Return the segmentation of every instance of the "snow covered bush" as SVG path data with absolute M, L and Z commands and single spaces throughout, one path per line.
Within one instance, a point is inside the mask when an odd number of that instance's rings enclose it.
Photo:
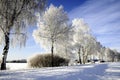
M 51 54 L 38 54 L 33 56 L 29 58 L 28 58 L 27 62 L 29 67 L 35 68 L 44 67 L 51 67 L 52 66 L 51 62 L 52 64 L 51 59 Z M 69 60 L 68 60 L 57 55 L 53 55 L 55 56 L 53 57 L 54 59 L 54 63 L 53 61 L 54 66 L 59 66 L 68 65 Z

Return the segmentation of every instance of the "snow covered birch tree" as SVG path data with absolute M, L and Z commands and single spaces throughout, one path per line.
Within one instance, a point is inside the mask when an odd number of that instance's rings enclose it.
M 78 53 L 79 59 L 79 63 L 82 64 L 80 63 L 85 63 L 89 54 L 93 52 L 91 51 L 93 51 L 95 47 L 95 43 L 96 41 L 92 35 L 90 34 L 90 30 L 87 24 L 81 19 L 74 19 L 73 22 L 73 24 L 72 24 L 74 28 L 73 27 L 74 31 L 73 39 L 74 41 L 74 47 L 75 49 L 74 50 Z
M 58 55 L 65 58 L 70 60 L 70 58 L 71 60 L 73 56 L 72 51 L 72 46 L 73 36 L 72 38 L 73 32 L 72 28 L 73 28 L 70 24 L 68 28 L 70 29 L 64 34 L 65 36 L 63 40 L 62 38 L 62 42 L 58 43 L 55 45 L 56 49 L 57 50 L 55 50 L 57 54 L 58 52 Z
M 74 36 L 73 34 L 74 45 L 75 51 L 77 51 L 79 59 L 79 63 L 81 64 L 82 63 L 81 58 L 82 54 L 81 56 L 81 50 L 83 46 L 84 36 L 86 34 L 89 32 L 89 28 L 84 22 L 82 19 L 75 19 L 72 21 L 72 25 L 74 28 L 73 27 L 74 31 Z
M 63 41 L 66 37 L 66 35 L 69 30 L 68 23 L 67 25 L 68 18 L 66 12 L 64 11 L 62 6 L 58 7 L 53 6 L 55 5 L 50 5 L 49 9 L 48 7 L 47 9 L 40 19 L 38 23 L 40 24 L 38 24 L 38 28 L 39 29 L 35 30 L 34 29 L 33 36 L 36 42 L 42 44 L 42 46 L 46 46 L 47 49 L 51 49 L 51 56 L 52 56 L 51 60 L 51 64 L 52 68 L 54 66 L 53 57 L 55 46 L 55 44 L 61 44 L 59 43 L 64 44 L 62 43 Z
M 106 48 L 105 52 L 107 55 L 107 61 L 112 62 L 114 62 L 115 55 L 114 51 L 109 48 Z
M 13 45 L 15 43 L 19 43 L 20 45 L 25 43 L 26 39 L 26 30 L 28 26 L 29 25 L 33 24 L 35 22 L 35 18 L 36 18 L 34 14 L 35 11 L 38 11 L 44 8 L 44 5 L 46 0 L 0 0 L 0 41 L 2 45 L 4 45 L 3 51 L 2 55 L 3 55 L 2 59 L 1 70 L 5 70 L 6 68 L 6 61 L 9 48 L 10 44 L 10 40 L 12 44 L 13 41 Z

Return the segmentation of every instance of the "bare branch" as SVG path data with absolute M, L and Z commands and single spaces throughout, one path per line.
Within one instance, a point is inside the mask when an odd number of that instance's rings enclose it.
M 5 34 L 5 32 L 3 28 L 2 27 L 1 25 L 0 27 L 4 34 Z
M 6 19 L 6 17 L 0 10 L 0 15 Z
M 17 35 L 15 34 L 20 35 L 26 35 L 26 33 L 19 33 L 15 32 L 17 33 L 9 33 L 12 35 Z

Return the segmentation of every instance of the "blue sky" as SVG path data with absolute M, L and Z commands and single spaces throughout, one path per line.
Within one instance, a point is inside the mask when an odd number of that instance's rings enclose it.
M 116 49 L 120 51 L 120 39 L 119 41 L 120 37 L 120 0 L 89 0 L 84 3 L 85 4 L 80 5 L 69 12 L 70 19 L 72 19 L 76 17 L 81 18 L 82 18 L 87 22 L 91 29 L 94 35 L 97 39 L 97 40 L 101 42 L 101 44 L 107 47 L 109 47 L 113 49 Z
M 120 51 L 120 0 L 49 0 L 48 2 L 48 6 L 51 3 L 56 6 L 64 5 L 64 10 L 67 11 L 68 15 L 70 19 L 70 21 L 75 18 L 83 18 L 84 20 L 90 27 L 94 36 L 96 37 L 98 41 L 100 41 L 103 46 L 110 47 L 112 49 L 118 49 L 116 50 Z M 35 42 L 32 36 L 32 30 L 31 33 L 29 35 L 29 39 L 27 40 L 26 47 L 20 48 L 10 48 L 9 54 L 8 55 L 8 59 L 20 59 L 27 58 L 32 55 L 37 53 L 41 53 L 44 52 L 44 48 L 43 50 L 40 45 L 35 43 Z M 1 50 L 0 53 L 2 52 Z

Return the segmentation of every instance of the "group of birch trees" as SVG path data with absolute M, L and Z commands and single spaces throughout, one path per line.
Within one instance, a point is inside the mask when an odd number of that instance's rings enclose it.
M 103 54 L 106 52 L 107 56 L 110 52 L 110 51 L 103 47 L 100 43 L 101 42 L 97 42 L 96 38 L 92 35 L 91 30 L 88 25 L 89 24 L 85 23 L 83 19 L 81 19 L 77 18 L 72 20 L 72 22 L 70 22 L 68 17 L 67 12 L 64 11 L 63 6 L 55 7 L 55 6 L 51 4 L 48 8 L 45 9 L 45 6 L 46 0 L 0 0 L 0 40 L 1 44 L 3 47 L 2 59 L 1 70 L 7 69 L 6 68 L 6 61 L 9 48 L 10 44 L 14 44 L 14 46 L 17 46 L 19 44 L 20 46 L 24 46 L 27 39 L 26 32 L 29 27 L 29 26 L 38 24 L 37 25 L 37 29 L 33 31 L 33 37 L 36 42 L 37 43 L 41 45 L 42 47 L 50 52 L 52 57 L 52 67 L 54 59 L 53 58 L 54 54 L 57 54 L 63 57 L 70 59 L 75 59 L 77 55 L 77 58 L 80 64 L 85 63 L 86 63 L 88 59 L 90 59 L 92 55 L 100 54 L 100 57 L 106 54 Z M 109 56 L 111 55 L 114 56 L 111 53 Z

